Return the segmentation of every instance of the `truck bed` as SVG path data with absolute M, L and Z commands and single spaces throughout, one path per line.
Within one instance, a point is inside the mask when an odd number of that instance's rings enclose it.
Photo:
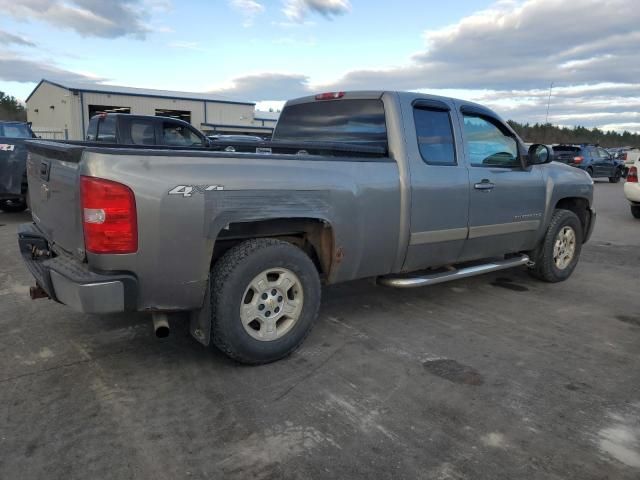
M 28 175 L 34 223 L 55 252 L 72 256 L 95 272 L 114 271 L 131 273 L 139 280 L 138 309 L 187 309 L 200 308 L 208 276 L 213 246 L 219 235 L 233 235 L 233 226 L 244 222 L 312 218 L 332 226 L 335 241 L 347 257 L 331 272 L 326 281 L 372 276 L 391 271 L 399 247 L 400 191 L 398 166 L 380 147 L 302 143 L 281 147 L 298 153 L 253 154 L 212 151 L 204 148 L 142 147 L 75 142 L 29 141 Z M 85 250 L 79 184 L 80 176 L 97 177 L 127 185 L 135 194 L 138 223 L 138 251 L 130 254 L 93 254 Z M 265 148 L 280 148 L 277 142 L 264 142 Z M 329 151 L 332 155 L 317 155 L 316 151 Z M 171 272 L 170 279 L 161 272 Z

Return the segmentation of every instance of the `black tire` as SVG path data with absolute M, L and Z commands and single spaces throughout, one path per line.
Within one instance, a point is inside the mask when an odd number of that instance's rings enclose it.
M 0 210 L 9 213 L 15 213 L 24 211 L 28 207 L 27 202 L 23 199 L 19 200 L 0 200 Z
M 544 238 L 541 244 L 532 256 L 534 262 L 534 266 L 530 268 L 530 273 L 535 277 L 541 280 L 552 283 L 563 281 L 570 277 L 578 262 L 582 246 L 583 232 L 582 225 L 576 214 L 568 210 L 558 209 L 555 210 Z M 575 234 L 575 248 L 573 257 L 568 265 L 564 268 L 558 268 L 554 259 L 554 246 L 558 235 L 564 227 L 571 227 Z
M 613 177 L 609 177 L 609 182 L 612 183 L 619 183 L 620 180 L 622 176 L 622 171 L 619 167 L 616 171 L 615 175 Z
M 586 171 L 589 175 L 589 176 L 593 178 L 594 172 L 592 167 L 588 167 Z
M 640 205 L 631 205 L 630 207 L 632 216 L 637 219 L 640 219 Z
M 309 256 L 299 248 L 287 242 L 274 239 L 253 239 L 244 242 L 228 250 L 212 267 L 210 287 L 212 321 L 211 340 L 214 345 L 231 358 L 246 364 L 260 364 L 272 362 L 290 355 L 304 340 L 311 330 L 318 313 L 321 297 L 321 285 L 317 269 Z M 298 278 L 302 287 L 303 301 L 300 315 L 295 323 L 282 337 L 269 341 L 263 341 L 253 338 L 245 329 L 240 318 L 240 308 L 244 301 L 245 292 L 252 281 L 257 275 L 271 268 L 284 268 L 294 273 Z

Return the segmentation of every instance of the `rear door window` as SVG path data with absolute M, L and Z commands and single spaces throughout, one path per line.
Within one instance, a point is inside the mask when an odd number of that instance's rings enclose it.
M 377 99 L 340 99 L 342 100 L 319 101 L 287 106 L 281 114 L 273 135 L 273 140 L 294 142 L 303 141 L 350 143 L 387 147 L 387 133 L 384 109 L 382 101 Z
M 164 144 L 172 146 L 202 146 L 203 144 L 202 138 L 194 131 L 186 125 L 182 125 L 169 122 L 163 122 L 162 133 Z
M 136 119 L 131 121 L 130 126 L 132 143 L 138 145 L 155 145 L 157 144 L 155 136 L 155 126 L 153 121 L 141 119 Z
M 453 133 L 450 118 L 450 114 L 446 111 L 420 108 L 414 108 L 414 117 L 417 137 L 420 153 L 424 162 L 431 165 L 456 165 L 456 158 Z

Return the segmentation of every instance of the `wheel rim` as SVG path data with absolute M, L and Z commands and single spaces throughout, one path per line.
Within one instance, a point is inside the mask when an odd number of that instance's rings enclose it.
M 554 245 L 554 262 L 556 267 L 561 270 L 567 268 L 574 258 L 576 246 L 576 235 L 574 229 L 569 226 L 564 226 L 558 233 Z
M 301 314 L 304 300 L 302 284 L 296 274 L 286 268 L 272 268 L 264 271 L 259 274 L 250 282 L 243 295 L 240 310 L 240 317 L 245 331 L 254 338 L 261 341 L 271 341 L 279 339 L 288 333 L 297 322 Z

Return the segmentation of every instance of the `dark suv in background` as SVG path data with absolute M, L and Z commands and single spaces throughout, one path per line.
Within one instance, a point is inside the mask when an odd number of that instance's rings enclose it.
M 616 159 L 605 149 L 596 145 L 553 145 L 554 155 L 554 160 L 585 170 L 592 177 L 607 177 L 611 183 L 618 183 L 624 174 L 624 162 Z

